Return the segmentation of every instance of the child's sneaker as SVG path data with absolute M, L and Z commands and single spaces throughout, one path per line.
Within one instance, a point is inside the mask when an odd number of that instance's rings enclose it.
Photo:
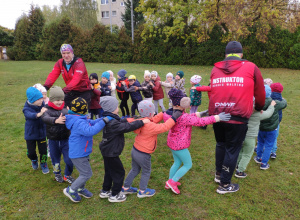
M 130 194 L 137 193 L 138 190 L 136 189 L 138 188 L 130 187 L 127 189 L 126 190 L 124 186 L 123 186 L 121 191 L 122 191 L 123 194 Z
M 63 183 L 64 181 L 62 176 L 59 172 L 59 174 L 55 174 L 55 180 L 60 183 Z
M 36 160 L 32 160 L 32 168 L 35 170 L 37 170 L 39 166 L 38 163 L 38 161 Z
M 254 158 L 254 161 L 259 164 L 261 164 L 262 160 L 262 159 L 257 157 L 256 155 Z
M 216 183 L 220 183 L 220 175 L 216 173 L 215 172 L 215 176 L 214 180 Z
M 167 183 L 166 181 L 165 188 L 166 189 L 170 189 L 170 188 L 167 184 Z M 180 186 L 182 184 L 180 182 L 176 182 L 177 186 Z
M 239 190 L 239 186 L 238 184 L 234 184 L 230 183 L 232 184 L 228 184 L 221 186 L 223 185 L 219 185 L 219 186 L 216 192 L 220 194 L 224 194 L 228 193 L 237 192 Z
M 275 159 L 276 159 L 276 153 L 274 153 L 272 152 L 270 156 L 270 158 Z
M 255 146 L 254 151 L 256 154 L 257 150 L 257 146 Z
M 63 192 L 71 201 L 76 202 L 80 202 L 81 200 L 81 198 L 75 190 L 72 194 L 70 191 L 70 186 L 69 186 L 63 190 Z
M 137 197 L 142 198 L 147 197 L 151 197 L 155 194 L 155 190 L 154 189 L 150 189 L 148 188 L 143 192 L 140 191 L 142 190 L 138 190 L 138 192 Z
M 247 174 L 245 172 L 241 172 L 237 170 L 235 174 L 235 177 L 240 178 L 246 178 Z
M 101 190 L 99 196 L 101 198 L 109 198 L 111 195 L 111 191 L 107 191 Z
M 180 192 L 175 181 L 171 179 L 169 179 L 166 183 L 167 187 L 168 185 L 172 191 L 176 194 L 180 194 Z
M 126 199 L 126 195 L 125 195 L 120 192 L 118 194 L 114 196 L 110 195 L 108 199 L 109 202 L 124 202 Z
M 78 194 L 86 198 L 90 198 L 94 195 L 92 193 L 85 188 L 80 190 L 78 188 Z
M 41 163 L 41 167 L 43 175 L 44 174 L 48 174 L 49 173 L 49 169 L 47 163 Z
M 68 182 L 68 183 L 72 184 L 75 180 L 72 176 L 65 176 L 64 174 L 64 181 Z
M 261 163 L 260 169 L 265 170 L 270 168 L 270 165 L 268 163 L 266 164 Z

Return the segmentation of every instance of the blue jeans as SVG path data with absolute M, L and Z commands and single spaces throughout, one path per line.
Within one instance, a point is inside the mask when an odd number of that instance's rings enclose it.
M 276 138 L 271 152 L 274 153 L 276 153 L 277 149 L 277 140 L 279 133 L 280 124 L 279 124 L 276 130 L 277 131 L 276 136 Z
M 277 130 L 272 130 L 274 131 L 259 131 L 258 137 L 257 152 L 257 157 L 262 159 L 262 163 L 265 164 L 267 164 L 269 160 L 272 148 L 273 148 L 275 139 L 276 137 Z
M 49 143 L 51 162 L 52 160 L 53 169 L 54 174 L 58 174 L 61 173 L 60 164 L 61 158 L 61 154 L 63 154 L 63 158 L 66 165 L 65 168 L 64 175 L 67 176 L 71 175 L 73 171 L 73 164 L 70 158 L 69 157 L 69 148 L 68 139 L 60 140 L 53 140 L 49 139 Z

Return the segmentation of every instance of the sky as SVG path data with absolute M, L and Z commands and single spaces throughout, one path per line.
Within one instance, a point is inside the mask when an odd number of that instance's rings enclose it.
M 47 5 L 53 8 L 53 6 L 59 6 L 60 4 L 60 0 L 0 0 L 0 26 L 2 26 L 6 28 L 13 29 L 15 28 L 15 24 L 18 18 L 24 13 L 28 15 L 28 13 L 30 9 L 30 5 L 32 4 L 37 5 L 41 7 L 44 5 Z

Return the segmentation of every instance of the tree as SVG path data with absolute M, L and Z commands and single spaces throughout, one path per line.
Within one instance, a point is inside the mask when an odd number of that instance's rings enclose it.
M 127 34 L 129 34 L 131 37 L 131 0 L 127 0 L 123 3 L 125 3 L 125 14 L 122 13 L 121 18 L 122 16 L 122 21 L 124 22 Z M 132 0 L 133 2 L 133 17 L 134 29 L 137 29 L 139 25 L 143 23 L 144 21 L 143 13 L 135 10 L 139 5 L 139 0 Z
M 52 10 L 51 7 L 47 5 L 43 5 L 42 8 L 42 12 L 45 19 L 45 24 L 48 24 L 53 21 L 61 17 L 61 14 L 58 8 L 56 7 L 58 6 L 54 6 Z
M 14 37 L 13 35 L 13 31 L 8 29 L 1 26 L 0 27 L 0 45 L 3 46 L 13 46 Z
M 217 25 L 221 26 L 224 32 L 223 41 L 243 38 L 251 34 L 249 27 L 256 27 L 256 36 L 260 41 L 265 42 L 270 28 L 277 25 L 290 31 L 295 31 L 300 22 L 299 7 L 299 2 L 296 0 L 266 0 L 262 1 L 252 0 L 171 0 L 167 1 L 155 0 L 141 0 L 137 11 L 144 13 L 146 23 L 144 33 L 144 37 L 160 34 L 166 35 L 167 39 L 171 36 L 177 36 L 177 38 L 183 38 L 187 41 L 191 38 L 200 42 L 207 40 L 209 37 L 208 33 L 212 31 L 213 27 Z M 148 31 L 150 35 L 145 35 Z

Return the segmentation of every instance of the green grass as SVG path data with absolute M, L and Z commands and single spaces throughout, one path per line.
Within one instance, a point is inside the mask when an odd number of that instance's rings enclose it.
M 280 82 L 284 85 L 283 97 L 288 101 L 288 106 L 283 112 L 283 119 L 280 129 L 278 156 L 276 160 L 270 161 L 271 169 L 264 171 L 260 170 L 256 163 L 252 159 L 247 170 L 248 177 L 244 179 L 237 179 L 233 176 L 233 181 L 240 184 L 240 191 L 232 194 L 220 195 L 216 193 L 217 186 L 214 182 L 214 155 L 215 143 L 212 125 L 205 131 L 194 126 L 190 150 L 193 161 L 193 167 L 181 180 L 181 195 L 175 195 L 169 190 L 164 190 L 164 184 L 168 177 L 168 173 L 173 161 L 171 153 L 166 145 L 167 132 L 158 136 L 158 147 L 152 156 L 152 172 L 148 187 L 156 189 L 157 193 L 153 198 L 138 199 L 135 195 L 129 195 L 126 202 L 119 204 L 111 204 L 105 199 L 100 199 L 98 195 L 101 188 L 104 174 L 103 160 L 98 145 L 101 140 L 101 132 L 94 137 L 94 150 L 91 156 L 91 163 L 93 171 L 93 177 L 87 182 L 87 188 L 94 193 L 94 197 L 87 199 L 83 198 L 81 203 L 75 204 L 63 195 L 62 190 L 68 185 L 55 182 L 53 173 L 43 175 L 41 170 L 35 171 L 31 168 L 29 160 L 26 155 L 26 145 L 24 139 L 24 118 L 22 110 L 26 97 L 26 89 L 36 83 L 44 83 L 47 76 L 54 66 L 54 62 L 26 61 L 28 62 L 0 61 L 0 155 L 0 219 L 16 218 L 63 219 L 98 219 L 102 218 L 113 219 L 247 219 L 300 219 L 300 184 L 299 159 L 300 151 L 299 136 L 300 71 L 284 69 L 261 69 L 264 78 L 270 78 L 275 82 Z M 119 69 L 123 68 L 128 71 L 128 75 L 135 74 L 141 83 L 145 69 L 157 70 L 163 80 L 168 72 L 175 73 L 179 70 L 183 70 L 187 80 L 186 88 L 190 87 L 188 79 L 195 74 L 200 74 L 203 78 L 201 83 L 207 86 L 211 67 L 193 66 L 174 66 L 131 64 L 113 64 L 85 63 L 89 73 L 95 72 L 99 74 L 110 69 L 116 74 Z M 127 174 L 130 169 L 131 160 L 130 153 L 134 139 L 134 133 L 127 133 L 126 138 L 126 145 L 121 157 Z M 207 95 L 203 94 L 203 103 L 198 110 L 206 110 L 208 103 Z M 65 86 L 61 76 L 55 85 Z M 138 186 L 139 175 L 134 182 L 134 186 Z M 73 176 L 78 177 L 76 169 Z M 167 98 L 164 105 L 167 107 Z

